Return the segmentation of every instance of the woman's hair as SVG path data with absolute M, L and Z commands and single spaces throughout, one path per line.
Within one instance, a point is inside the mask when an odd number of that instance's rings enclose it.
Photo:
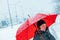
M 45 24 L 45 21 L 43 20 L 39 20 L 37 23 L 37 27 L 39 28 L 42 24 Z

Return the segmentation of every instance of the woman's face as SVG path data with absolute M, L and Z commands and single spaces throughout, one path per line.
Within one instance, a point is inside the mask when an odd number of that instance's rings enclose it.
M 42 24 L 40 27 L 41 32 L 42 31 L 45 31 L 46 29 L 46 24 Z

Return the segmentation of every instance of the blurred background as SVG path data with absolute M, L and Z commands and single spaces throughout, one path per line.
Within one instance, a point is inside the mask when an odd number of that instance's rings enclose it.
M 25 21 L 28 17 L 29 14 L 31 17 L 36 14 L 39 13 L 47 13 L 45 14 L 50 13 L 58 13 L 59 15 L 60 11 L 59 13 L 60 9 L 60 0 L 0 0 L 0 28 L 4 28 L 9 26 L 13 26 L 21 23 Z

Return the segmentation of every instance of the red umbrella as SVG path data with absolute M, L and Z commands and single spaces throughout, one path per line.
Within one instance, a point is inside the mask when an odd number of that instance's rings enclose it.
M 54 23 L 56 19 L 57 15 L 58 14 L 48 14 L 50 15 L 42 14 L 38 14 L 33 17 L 26 20 L 26 22 L 21 25 L 17 31 L 16 36 L 16 40 L 28 40 L 34 36 L 34 33 L 37 29 L 36 25 L 35 25 L 37 21 L 41 20 L 41 19 L 45 21 L 48 27 Z

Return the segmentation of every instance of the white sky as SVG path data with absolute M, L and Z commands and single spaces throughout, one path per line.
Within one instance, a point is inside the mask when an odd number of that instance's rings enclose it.
M 56 3 L 52 2 L 52 0 L 8 0 L 10 11 L 12 17 L 15 17 L 17 12 L 18 18 L 22 18 L 24 17 L 22 16 L 27 17 L 28 13 L 31 17 L 32 16 L 37 13 L 54 13 L 55 7 L 56 7 Z M 0 0 L 0 15 L 4 17 L 3 18 L 6 17 L 10 18 L 9 17 L 9 14 L 8 9 L 7 0 Z M 0 17 L 1 20 L 2 18 L 3 17 Z

